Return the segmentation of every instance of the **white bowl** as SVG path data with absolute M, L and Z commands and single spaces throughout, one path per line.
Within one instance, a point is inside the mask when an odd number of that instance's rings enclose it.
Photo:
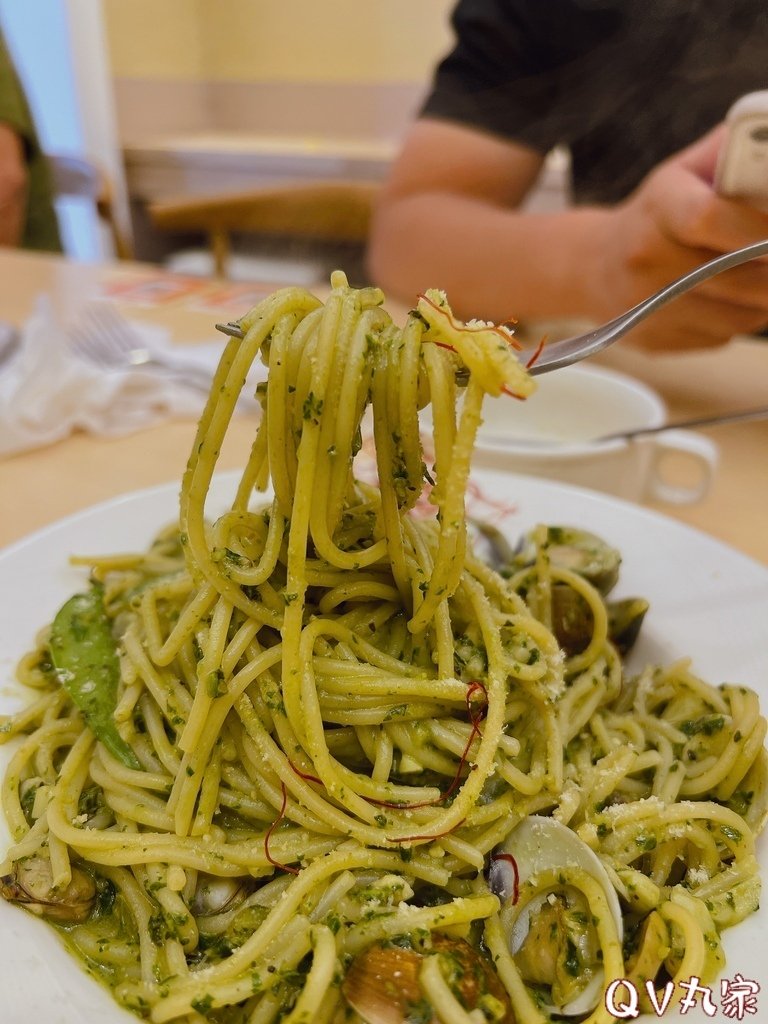
M 688 431 L 674 430 L 630 440 L 600 440 L 607 434 L 663 425 L 668 415 L 659 395 L 639 380 L 611 370 L 580 365 L 561 369 L 537 378 L 538 390 L 524 402 L 504 396 L 484 402 L 483 423 L 478 433 L 474 464 L 480 468 L 505 469 L 531 476 L 553 479 L 613 494 L 633 501 L 656 500 L 679 504 L 698 501 L 707 493 L 717 462 L 717 448 L 709 439 Z

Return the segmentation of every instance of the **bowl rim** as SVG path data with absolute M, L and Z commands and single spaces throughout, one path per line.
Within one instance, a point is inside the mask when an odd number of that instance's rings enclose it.
M 554 461 L 564 457 L 572 460 L 624 449 L 640 440 L 625 439 L 562 441 L 531 438 L 519 438 L 512 440 L 497 433 L 486 431 L 481 424 L 475 443 L 475 451 L 512 455 L 530 460 Z M 578 364 L 554 372 L 572 377 L 582 377 L 609 383 L 642 398 L 653 412 L 643 426 L 654 427 L 661 426 L 666 419 L 667 409 L 661 395 L 646 383 L 628 374 L 607 367 Z M 535 402 L 535 392 L 532 398 Z

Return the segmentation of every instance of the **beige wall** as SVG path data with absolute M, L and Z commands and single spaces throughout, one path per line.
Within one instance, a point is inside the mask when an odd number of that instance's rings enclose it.
M 393 139 L 401 135 L 426 89 L 434 64 L 450 45 L 449 13 L 454 0 L 129 0 L 102 0 L 115 87 L 121 137 L 126 144 L 172 132 L 219 130 L 288 135 L 311 134 L 358 138 Z
M 115 78 L 196 79 L 206 74 L 203 50 L 202 14 L 204 3 L 200 0 L 102 0 L 111 66 Z
M 427 76 L 436 57 L 446 48 L 449 38 L 446 13 L 449 4 L 444 0 L 260 0 L 207 0 L 203 5 L 206 31 L 208 72 L 214 79 L 334 81 L 421 81 Z
M 422 81 L 449 42 L 448 14 L 453 0 L 128 0 L 103 0 L 111 58 L 115 75 L 122 78 L 189 79 L 199 77 L 214 80 L 262 81 L 269 80 L 317 81 Z

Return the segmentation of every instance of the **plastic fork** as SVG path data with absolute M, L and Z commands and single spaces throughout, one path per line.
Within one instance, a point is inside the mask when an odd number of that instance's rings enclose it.
M 616 318 L 590 331 L 546 345 L 528 370 L 533 375 L 540 375 L 578 362 L 608 348 L 646 318 L 670 301 L 723 272 L 759 257 L 768 255 L 768 240 L 763 240 L 713 259 L 679 278 Z M 237 322 L 216 325 L 216 329 L 234 337 L 243 337 L 243 330 Z M 533 355 L 533 351 L 520 351 L 517 356 L 524 364 Z

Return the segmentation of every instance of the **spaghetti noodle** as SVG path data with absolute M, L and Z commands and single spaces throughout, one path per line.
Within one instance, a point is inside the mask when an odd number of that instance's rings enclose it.
M 766 799 L 765 725 L 754 694 L 739 686 L 711 687 L 680 663 L 627 678 L 612 633 L 606 597 L 585 578 L 552 558 L 552 534 L 538 530 L 534 560 L 505 579 L 476 556 L 467 538 L 464 497 L 484 394 L 526 396 L 534 389 L 503 327 L 456 323 L 439 292 L 424 296 L 402 330 L 393 324 L 376 289 L 354 290 L 336 273 L 325 305 L 301 289 L 280 290 L 243 317 L 244 341 L 231 340 L 218 368 L 183 481 L 179 527 L 163 532 L 147 553 L 91 560 L 91 590 L 60 614 L 19 668 L 19 677 L 39 694 L 28 708 L 3 723 L 1 738 L 20 737 L 2 785 L 3 806 L 14 839 L 3 869 L 2 894 L 55 921 L 72 948 L 111 988 L 119 1004 L 156 1023 L 378 1020 L 382 1000 L 407 1020 L 540 1022 L 581 995 L 600 967 L 605 979 L 713 978 L 723 963 L 718 933 L 753 911 L 760 891 L 753 837 L 762 825 Z M 543 815 L 598 857 L 622 906 L 617 924 L 603 883 L 562 849 L 560 863 L 504 888 L 488 880 L 493 851 L 509 849 L 517 823 Z M 223 440 L 249 366 L 259 355 L 269 367 L 261 421 L 231 509 L 210 523 L 205 503 Z M 576 594 L 590 633 L 576 651 L 558 643 L 553 594 Z M 378 486 L 354 474 L 363 416 L 372 406 Z M 110 646 L 116 657 L 113 693 L 77 645 Z M 434 464 L 426 466 L 417 412 L 432 402 Z M 611 1019 L 600 998 L 572 1015 L 594 1022 Z M 528 906 L 523 947 L 512 952 L 509 935 Z M 457 418 L 457 375 L 470 373 Z M 253 493 L 270 487 L 270 503 L 254 510 Z M 425 483 L 434 515 L 423 514 Z

